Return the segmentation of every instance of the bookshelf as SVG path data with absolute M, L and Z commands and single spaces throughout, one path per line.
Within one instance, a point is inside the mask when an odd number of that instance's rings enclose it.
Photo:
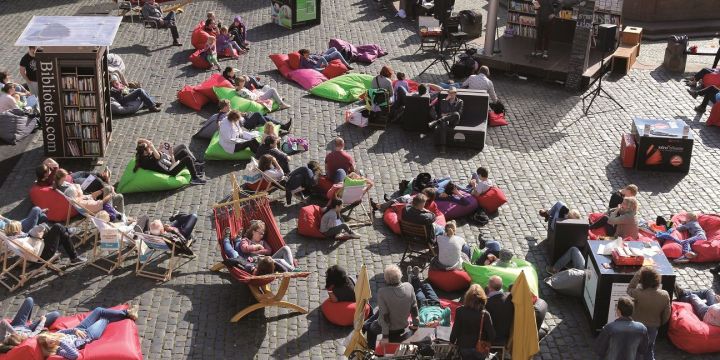
M 109 105 L 109 76 L 107 68 L 107 47 L 84 47 L 71 49 L 67 48 L 57 48 L 39 49 L 37 53 L 40 81 L 40 99 L 41 116 L 44 120 L 43 135 L 45 155 L 58 158 L 77 158 L 98 159 L 103 157 L 112 132 L 112 120 Z

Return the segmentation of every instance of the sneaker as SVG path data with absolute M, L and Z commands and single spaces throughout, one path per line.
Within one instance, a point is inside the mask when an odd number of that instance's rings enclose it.
M 80 256 L 77 257 L 70 260 L 70 265 L 77 265 L 85 263 L 87 260 L 87 258 Z
M 698 256 L 697 255 L 695 252 L 691 251 L 690 251 L 685 254 L 685 255 L 687 258 L 692 259 Z
M 349 70 L 353 70 L 355 69 L 351 66 L 347 66 L 347 69 Z
M 549 57 L 549 55 L 547 51 L 543 51 L 542 55 L 542 59 L 543 59 L 547 60 Z
M 292 106 L 288 104 L 281 104 L 280 108 L 278 109 L 281 110 L 288 109 Z
M 680 299 L 684 297 L 685 293 L 685 290 L 682 288 L 676 283 L 674 287 L 674 293 L 676 297 L 676 299 Z
M 717 276 L 718 275 L 720 275 L 720 265 L 717 266 L 709 270 L 710 273 Z
M 422 270 L 417 266 L 413 266 L 412 268 L 412 272 L 413 276 L 421 280 L 422 280 L 421 276 L 422 274 Z
M 157 106 L 150 107 L 148 110 L 151 112 L 161 112 L 161 109 L 156 105 Z
M 702 106 L 698 106 L 694 108 L 695 111 L 700 114 L 704 113 L 706 110 L 706 108 Z
M 162 106 L 164 104 L 161 102 L 155 102 L 155 107 L 159 107 L 158 108 Z
M 540 216 L 544 218 L 547 223 L 549 220 L 549 214 L 547 210 L 542 209 L 538 212 Z
M 138 313 L 139 307 L 136 303 L 135 305 L 131 305 L 130 308 L 127 309 L 127 318 L 132 320 L 135 321 L 138 319 Z
M 73 236 L 77 235 L 80 231 L 81 230 L 76 227 L 69 227 L 66 229 L 69 236 Z
M 343 233 L 342 233 L 335 236 L 335 239 L 341 241 L 345 241 L 351 239 L 350 235 Z
M 389 198 L 388 194 L 385 193 L 383 196 L 384 200 L 387 202 L 391 201 L 390 200 L 390 196 Z
M 695 100 L 698 96 L 698 92 L 692 89 L 687 89 L 687 91 Z
M 380 210 L 380 206 L 376 202 L 371 199 L 370 200 L 370 204 L 373 211 L 378 211 Z
M 206 184 L 206 180 L 205 180 L 198 178 L 193 178 L 195 179 L 191 179 L 190 184 L 193 185 L 202 185 Z
M 545 268 L 545 270 L 550 276 L 555 275 L 558 271 L 555 270 L 553 266 L 549 265 L 548 264 Z
M 172 45 L 174 46 L 178 46 L 179 47 L 183 45 L 183 44 L 177 41 L 174 41 Z
M 673 259 L 673 263 L 678 264 L 685 264 L 690 262 L 690 259 L 684 255 L 680 257 L 674 260 Z
M 280 130 L 282 130 L 289 131 L 292 125 L 293 120 L 291 119 L 286 123 L 280 126 Z
M 539 51 L 533 51 L 530 55 L 533 57 L 537 57 L 541 55 L 542 53 Z

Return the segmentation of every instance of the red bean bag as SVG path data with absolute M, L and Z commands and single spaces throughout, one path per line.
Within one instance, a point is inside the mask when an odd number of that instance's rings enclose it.
M 203 106 L 207 104 L 210 100 L 204 95 L 194 90 L 194 88 L 186 84 L 177 94 L 178 101 L 182 104 L 189 107 L 194 110 L 200 111 Z
M 600 227 L 602 228 L 594 229 L 589 229 L 588 232 L 588 236 L 589 240 L 597 240 L 601 237 L 606 236 L 606 232 L 604 228 Z M 603 216 L 606 214 L 602 213 L 592 213 L 588 215 L 588 218 L 590 224 L 591 224 L 597 221 Z
M 320 232 L 320 223 L 322 216 L 320 207 L 316 205 L 310 205 L 301 208 L 298 218 L 298 233 L 304 236 L 324 239 L 325 235 Z
M 415 81 L 411 80 L 405 80 L 408 82 L 409 88 L 409 92 L 414 93 L 418 92 L 418 87 L 419 85 L 420 84 Z M 392 81 L 393 87 L 393 89 L 395 85 L 398 80 L 397 79 Z
M 331 323 L 338 326 L 353 326 L 356 307 L 356 302 L 332 302 L 328 299 L 321 304 L 321 310 L 325 318 Z M 370 309 L 370 305 L 366 303 L 365 310 L 365 318 L 369 317 Z
M 715 72 L 717 73 L 711 73 L 704 75 L 702 79 L 703 87 L 715 86 L 720 87 L 720 72 Z
M 467 272 L 463 270 L 454 270 L 448 271 L 433 269 L 428 270 L 428 281 L 435 287 L 447 292 L 453 292 L 467 289 L 471 283 L 471 279 Z
M 109 324 L 105 331 L 100 339 L 92 342 L 80 350 L 81 355 L 80 359 L 87 360 L 105 360 L 109 359 L 118 360 L 142 360 L 143 357 L 136 324 L 129 319 Z M 30 338 L 6 354 L 0 354 L 0 360 L 40 360 L 44 358 L 37 344 L 36 338 Z M 57 320 L 49 330 L 53 331 L 76 327 L 89 313 L 84 313 L 73 316 L 62 317 Z M 54 355 L 47 358 L 49 360 L 62 360 L 62 356 Z M 126 305 L 114 307 L 114 309 L 127 309 Z
M 192 54 L 190 55 L 189 59 L 193 67 L 199 68 L 202 69 L 210 69 L 211 65 L 204 56 L 201 55 L 202 50 L 197 50 Z
M 48 219 L 53 222 L 59 222 L 64 223 L 67 219 L 69 210 L 71 218 L 78 215 L 77 211 L 73 208 L 69 207 L 69 203 L 64 196 L 51 187 L 47 186 L 41 186 L 34 184 L 31 188 L 29 193 L 31 202 L 42 209 L 48 208 L 46 215 Z M 73 182 L 71 178 L 69 182 Z
M 706 233 L 707 240 L 696 241 L 692 246 L 692 250 L 698 255 L 694 258 L 690 260 L 693 262 L 715 262 L 720 261 L 720 215 L 712 214 L 699 214 L 698 221 L 703 229 Z M 663 251 L 667 257 L 672 259 L 680 257 L 682 253 L 680 245 L 673 242 L 665 242 L 662 247 Z M 684 232 L 673 231 L 672 235 L 680 240 L 688 238 L 688 234 Z M 684 219 L 686 213 L 681 213 L 672 217 L 673 223 L 678 224 Z
M 289 73 L 288 78 L 293 81 L 297 83 L 302 87 L 307 90 L 329 79 L 322 73 L 316 70 L 312 69 L 296 69 L 298 70 L 293 70 Z
M 196 50 L 200 50 L 204 48 L 207 42 L 208 37 L 216 35 L 209 33 L 204 30 L 205 21 L 200 21 L 196 27 L 193 30 L 191 37 L 191 44 Z
M 327 67 L 323 69 L 322 73 L 327 79 L 331 79 L 338 76 L 342 75 L 348 72 L 348 68 L 338 59 L 333 59 L 335 60 L 330 61 Z
M 386 225 L 394 234 L 400 235 L 400 226 L 399 224 L 402 218 L 402 214 L 404 209 L 407 204 L 401 203 L 397 203 L 399 204 L 394 204 L 384 211 L 383 220 Z M 439 210 L 436 203 L 434 202 L 425 207 L 436 215 L 435 223 L 439 225 L 444 227 L 446 225 L 446 221 L 445 217 Z
M 720 126 L 720 102 L 716 102 L 715 105 L 712 106 L 710 114 L 708 119 L 706 123 L 707 126 Z
M 720 352 L 720 327 L 709 325 L 697 317 L 693 311 L 692 307 L 689 303 L 673 302 L 672 307 L 671 316 L 668 329 L 668 337 L 675 346 L 686 352 L 694 354 L 700 354 Z
M 493 214 L 497 212 L 499 207 L 508 202 L 504 193 L 499 187 L 493 186 L 486 192 L 482 194 L 475 197 L 480 207 L 484 209 L 488 214 Z
M 234 88 L 233 84 L 229 81 L 223 77 L 223 75 L 219 73 L 216 73 L 211 75 L 208 79 L 192 88 L 197 92 L 205 96 L 206 98 L 215 103 L 218 103 L 219 100 L 213 89 L 215 87 Z
M 298 52 L 294 52 L 292 53 L 288 53 L 288 61 L 290 68 L 294 70 L 300 68 L 300 62 L 301 56 Z
M 488 124 L 490 127 L 494 127 L 508 125 L 508 122 L 505 116 L 505 113 L 500 113 L 500 114 L 493 112 L 495 111 L 490 110 L 488 113 Z
M 235 58 L 239 56 L 237 50 L 231 47 L 228 47 L 222 52 L 223 53 L 218 56 Z
M 477 200 L 471 194 L 461 190 L 462 198 L 466 200 L 466 204 L 461 204 L 453 201 L 437 198 L 435 202 L 438 208 L 444 215 L 447 220 L 459 219 L 472 214 L 476 211 L 479 205 Z
M 288 78 L 291 71 L 293 71 L 289 63 L 289 59 L 287 54 L 270 54 L 269 57 L 276 67 L 279 72 L 284 76 L 282 77 Z

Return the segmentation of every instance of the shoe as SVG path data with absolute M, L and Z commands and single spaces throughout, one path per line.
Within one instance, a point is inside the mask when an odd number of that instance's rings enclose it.
M 720 265 L 717 266 L 709 270 L 710 273 L 717 276 L 718 275 L 720 275 Z
M 289 131 L 292 125 L 292 121 L 294 121 L 291 119 L 286 123 L 280 126 L 280 130 L 282 130 Z
M 417 278 L 422 281 L 422 277 L 421 279 L 422 274 L 422 270 L 417 266 L 413 266 L 412 271 L 413 276 Z
M 138 319 L 138 313 L 139 307 L 136 303 L 135 305 L 131 305 L 130 308 L 127 309 L 127 318 L 132 320 L 135 321 Z
M 287 104 L 282 104 L 279 109 L 280 110 L 282 110 L 287 109 L 291 107 L 291 105 Z
M 177 10 L 176 8 L 176 13 L 180 14 L 184 12 L 184 9 L 182 8 L 178 8 Z
M 674 260 L 673 259 L 673 263 L 678 264 L 685 264 L 690 262 L 690 259 L 684 255 L 680 257 Z
M 343 241 L 351 239 L 350 235 L 343 233 L 336 235 L 335 238 L 336 240 Z
M 544 218 L 547 223 L 549 220 L 549 215 L 548 211 L 542 209 L 538 212 L 540 216 Z
M 224 237 L 229 238 L 231 235 L 231 229 L 228 227 L 226 227 L 223 231 L 223 233 Z
M 685 293 L 685 290 L 682 288 L 676 283 L 674 287 L 674 293 L 676 297 L 676 299 L 680 299 L 684 297 Z
M 390 197 L 388 196 L 389 195 L 385 193 L 383 196 L 383 199 L 387 202 L 391 201 L 390 200 Z
M 378 211 L 380 210 L 380 206 L 375 202 L 371 199 L 370 200 L 370 204 L 373 211 Z
M 549 55 L 547 51 L 544 51 L 542 54 L 542 58 L 546 60 L 549 58 Z
M 695 100 L 698 96 L 698 92 L 692 89 L 687 89 L 687 91 Z
M 697 255 L 695 252 L 691 251 L 690 251 L 685 254 L 685 255 L 687 258 L 692 259 L 698 256 Z
M 68 235 L 71 236 L 77 235 L 80 231 L 81 230 L 76 227 L 68 227 L 66 230 Z
M 548 274 L 552 276 L 553 275 L 555 275 L 558 271 L 555 270 L 553 266 L 549 265 L 545 267 L 545 269 Z
M 347 66 L 347 69 L 349 70 L 353 70 L 355 69 L 351 66 Z
M 700 114 L 704 113 L 706 110 L 706 108 L 701 106 L 698 106 L 694 108 L 695 111 Z
M 355 233 L 350 233 L 352 234 L 348 234 L 348 239 L 359 239 L 362 237 L 359 234 Z
M 87 258 L 80 256 L 77 257 L 70 260 L 70 265 L 77 265 L 85 263 L 87 260 Z
M 183 44 L 177 41 L 174 41 L 172 45 L 174 46 L 178 46 L 179 47 L 183 45 Z
M 531 54 L 532 57 L 537 57 L 541 55 L 542 53 L 539 51 L 533 51 Z
M 206 180 L 205 180 L 198 178 L 193 178 L 195 179 L 191 179 L 190 184 L 193 185 L 202 185 L 206 184 Z
M 151 112 L 161 112 L 161 110 L 157 105 L 155 106 L 154 106 L 148 109 Z
M 410 283 L 411 281 L 411 279 L 413 274 L 413 270 L 412 266 L 408 265 L 407 270 L 406 268 L 407 282 Z

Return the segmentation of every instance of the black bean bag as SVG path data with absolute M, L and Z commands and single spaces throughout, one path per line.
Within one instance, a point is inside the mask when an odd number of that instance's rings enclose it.
M 13 109 L 0 113 L 0 140 L 6 143 L 14 145 L 15 144 L 29 135 L 35 128 L 37 124 L 37 118 L 28 118 L 21 109 Z
M 114 115 L 128 115 L 133 114 L 140 110 L 143 106 L 142 100 L 136 99 L 130 102 L 124 106 L 119 103 L 115 99 L 111 98 L 110 101 L 111 113 Z

